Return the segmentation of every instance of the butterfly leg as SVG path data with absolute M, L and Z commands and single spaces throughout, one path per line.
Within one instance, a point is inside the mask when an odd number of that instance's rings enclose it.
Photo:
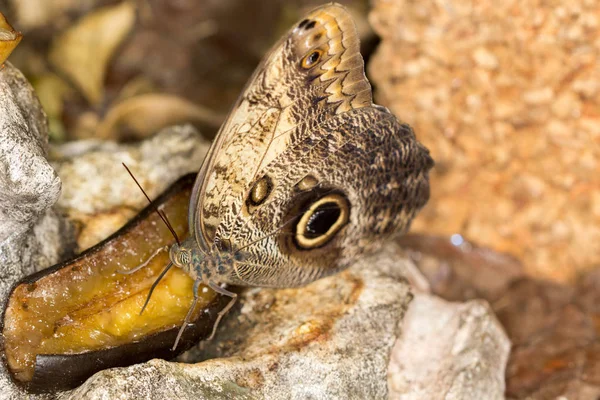
M 219 312 L 212 331 L 210 337 L 206 340 L 210 340 L 214 337 L 219 324 L 222 318 L 232 307 L 235 303 L 237 299 L 237 294 L 229 291 L 221 287 L 214 282 L 209 280 L 207 283 L 210 288 L 221 295 L 225 295 L 231 297 L 231 299 L 227 305 Z
M 194 298 L 192 303 L 181 326 L 172 349 L 173 352 L 176 348 L 181 337 L 191 318 L 193 312 L 196 307 L 198 300 L 198 291 L 200 284 L 203 282 L 199 279 L 194 282 L 193 291 Z
M 119 274 L 127 275 L 130 275 L 140 270 L 148 265 L 160 252 L 164 251 L 168 251 L 169 247 L 170 246 L 163 246 L 158 249 L 146 260 L 142 263 L 132 269 L 128 270 L 117 270 L 115 271 Z

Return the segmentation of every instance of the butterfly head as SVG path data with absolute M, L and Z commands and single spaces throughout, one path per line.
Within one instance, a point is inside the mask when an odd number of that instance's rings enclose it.
M 207 253 L 202 252 L 193 237 L 189 237 L 180 244 L 174 243 L 169 250 L 170 261 L 177 267 L 181 269 L 195 279 L 206 280 L 213 276 L 226 275 L 233 267 L 234 262 L 242 259 L 244 253 L 238 252 L 234 252 L 229 249 L 222 243 L 214 244 Z
M 202 271 L 194 266 L 204 265 L 205 256 L 200 250 L 195 241 L 192 237 L 189 237 L 180 244 L 174 243 L 169 250 L 169 256 L 170 260 L 176 267 L 180 268 L 195 279 L 199 277 L 203 271 Z

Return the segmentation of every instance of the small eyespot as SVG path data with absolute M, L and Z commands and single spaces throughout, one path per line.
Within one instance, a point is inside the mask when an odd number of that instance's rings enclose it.
M 347 223 L 349 219 L 350 207 L 347 198 L 340 194 L 331 194 L 321 198 L 310 205 L 309 209 L 302 215 L 295 228 L 295 240 L 298 246 L 303 249 L 311 249 L 323 246 L 331 240 Z
M 306 175 L 303 179 L 296 184 L 296 186 L 297 190 L 301 191 L 305 191 L 309 190 L 313 188 L 318 184 L 318 179 L 311 175 Z
M 256 181 L 250 190 L 247 200 L 247 205 L 252 206 L 258 206 L 264 202 L 271 192 L 273 188 L 273 184 L 269 176 L 266 175 Z
M 322 34 L 323 33 L 317 33 L 313 38 L 313 39 L 315 42 L 319 40 L 320 38 L 321 40 Z
M 311 68 L 318 63 L 321 58 L 323 51 L 317 49 L 315 50 L 314 50 L 303 58 L 301 64 L 302 68 L 306 69 L 310 69 Z

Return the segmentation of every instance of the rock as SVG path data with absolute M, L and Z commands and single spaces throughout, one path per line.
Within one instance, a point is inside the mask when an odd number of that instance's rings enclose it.
M 30 85 L 19 71 L 8 62 L 0 70 L 0 306 L 3 310 L 9 292 L 13 284 L 24 276 L 56 263 L 72 248 L 73 241 L 70 226 L 63 217 L 51 208 L 59 196 L 61 184 L 60 180 L 46 159 L 47 149 L 47 129 L 45 115 Z M 20 395 L 20 390 L 13 385 L 3 363 L 0 367 L 0 387 L 3 394 L 9 398 Z
M 19 71 L 7 62 L 4 68 L 0 68 L 0 169 L 1 173 L 0 178 L 0 242 L 23 233 L 49 207 L 55 203 L 60 193 L 60 180 L 46 159 L 48 147 L 47 137 L 48 135 L 46 117 L 30 85 Z
M 449 303 L 427 294 L 418 294 L 402 319 L 411 297 L 408 285 L 398 276 L 412 270 L 396 245 L 391 243 L 383 251 L 358 262 L 347 271 L 298 289 L 251 289 L 242 294 L 237 311 L 223 322 L 215 339 L 180 357 L 186 364 L 154 360 L 145 364 L 99 372 L 79 388 L 65 395 L 62 399 L 139 398 L 174 396 L 184 399 L 233 398 L 326 398 L 435 398 L 440 392 L 447 393 L 449 399 L 476 398 L 503 398 L 505 366 L 511 344 L 486 302 Z
M 77 241 L 81 250 L 87 248 L 103 239 L 115 231 L 136 214 L 139 210 L 149 203 L 121 163 L 126 163 L 151 199 L 155 198 L 173 182 L 187 173 L 198 171 L 210 144 L 191 126 L 177 126 L 164 129 L 154 136 L 135 144 L 121 144 L 92 140 L 73 142 L 54 148 L 52 156 L 56 161 L 52 162 L 65 185 L 57 205 L 79 228 Z
M 150 197 L 156 197 L 181 175 L 198 170 L 210 144 L 190 125 L 167 128 L 147 140 L 128 145 L 90 140 L 74 142 L 54 148 L 52 156 L 55 160 L 53 164 L 62 180 L 68 181 L 58 202 L 58 206 L 74 214 L 91 214 L 106 211 L 118 206 L 137 208 L 147 205 L 147 201 L 121 163 L 126 163 Z
M 512 344 L 512 348 L 506 369 L 506 394 L 511 399 L 596 399 L 600 394 L 600 326 L 597 321 L 600 314 L 600 268 L 596 269 L 580 278 L 576 285 L 561 284 L 525 276 L 518 262 L 509 256 L 454 239 L 455 246 L 447 239 L 413 234 L 404 236 L 400 241 L 406 253 L 426 275 L 434 294 L 455 301 L 464 301 L 478 297 L 487 300 L 504 328 Z M 418 295 L 413 303 L 418 303 Z
M 385 398 L 387 394 L 386 376 L 390 350 L 396 338 L 398 325 L 412 296 L 407 283 L 384 275 L 374 265 L 394 264 L 396 253 L 387 251 L 360 261 L 348 271 L 315 282 L 303 288 L 276 290 L 272 289 L 250 290 L 244 293 L 240 302 L 241 309 L 236 318 L 229 318 L 220 328 L 216 340 L 202 344 L 202 349 L 186 357 L 187 362 L 209 357 L 219 357 L 195 364 L 179 364 L 156 360 L 147 364 L 100 372 L 63 399 L 124 398 L 128 396 L 143 398 L 177 397 L 184 399 L 214 398 L 217 392 L 222 398 L 267 398 L 271 399 L 306 398 L 334 399 L 347 398 Z
M 396 343 L 392 352 L 389 373 L 390 399 L 398 399 L 409 400 L 441 398 L 446 399 L 503 399 L 505 387 L 504 376 L 506 364 L 510 350 L 510 342 L 488 303 L 478 300 L 474 300 L 464 303 L 450 303 L 433 296 L 425 294 L 417 294 L 411 304 L 402 324 L 402 336 Z
M 438 398 L 439 393 L 446 393 L 448 399 L 484 399 L 503 398 L 505 383 L 505 369 L 510 349 L 510 342 L 503 328 L 494 315 L 494 310 L 484 299 L 491 302 L 504 294 L 513 279 L 523 276 L 522 267 L 515 258 L 484 248 L 478 247 L 456 237 L 452 239 L 414 234 L 408 234 L 397 240 L 398 257 L 397 271 L 407 277 L 412 282 L 426 282 L 430 289 L 421 284 L 401 325 L 402 334 L 393 348 L 388 375 L 391 399 L 413 399 Z M 435 296 L 453 300 L 449 302 Z

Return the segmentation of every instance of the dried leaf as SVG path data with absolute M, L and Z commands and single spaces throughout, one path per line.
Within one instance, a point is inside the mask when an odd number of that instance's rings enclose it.
M 86 16 L 56 39 L 51 46 L 49 58 L 54 67 L 71 79 L 91 104 L 96 105 L 102 100 L 104 92 L 103 85 L 108 64 L 117 48 L 134 26 L 136 6 L 130 2 L 124 2 L 118 5 L 102 8 Z
M 196 123 L 217 127 L 222 123 L 224 116 L 176 96 L 164 94 L 147 94 L 125 100 L 114 107 L 109 111 L 97 130 L 96 137 L 107 139 L 118 139 L 125 135 L 137 137 L 144 137 L 155 133 L 165 127 L 187 122 Z
M 4 15 L 0 12 L 0 65 L 3 64 L 14 49 L 19 43 L 21 41 L 22 37 L 21 33 L 15 31 L 13 27 L 9 24 Z
M 74 89 L 63 80 L 55 74 L 50 73 L 42 76 L 34 83 L 34 88 L 44 110 L 48 116 L 49 126 L 49 134 L 52 141 L 63 141 L 66 135 L 64 126 L 62 122 L 62 117 L 64 105 L 64 99 L 74 92 Z
M 72 19 L 98 6 L 99 3 L 107 1 L 105 0 L 55 0 L 51 1 L 45 0 L 5 0 L 7 7 L 11 12 L 14 17 L 14 23 L 27 34 L 33 30 L 39 30 L 47 34 L 48 28 L 53 29 L 62 26 L 68 26 Z M 33 33 L 34 37 L 37 34 Z

